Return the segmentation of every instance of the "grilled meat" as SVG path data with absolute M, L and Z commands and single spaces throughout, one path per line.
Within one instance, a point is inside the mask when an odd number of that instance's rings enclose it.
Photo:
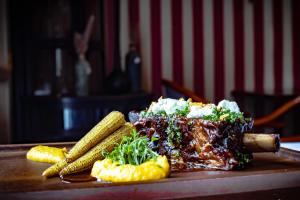
M 252 158 L 252 154 L 248 152 L 243 144 L 243 132 L 251 130 L 253 122 L 241 122 L 238 120 L 233 123 L 224 121 L 211 121 L 198 118 L 194 119 L 183 117 L 178 117 L 174 118 L 166 116 L 152 116 L 150 117 L 140 118 L 133 123 L 140 135 L 146 135 L 151 141 L 151 148 L 161 155 L 166 155 L 171 163 L 171 171 L 197 169 L 202 168 L 226 170 L 230 170 L 244 167 Z

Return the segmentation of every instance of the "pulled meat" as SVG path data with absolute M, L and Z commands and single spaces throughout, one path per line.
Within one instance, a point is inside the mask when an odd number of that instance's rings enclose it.
M 170 162 L 172 171 L 185 170 L 203 168 L 227 170 L 238 168 L 242 168 L 245 166 L 241 156 L 247 156 L 247 158 L 252 158 L 251 153 L 247 152 L 243 144 L 243 133 L 251 129 L 253 122 L 248 123 L 237 121 L 234 123 L 223 121 L 211 121 L 200 119 L 190 119 L 183 117 L 179 117 L 171 119 L 167 117 L 159 116 L 151 117 L 141 118 L 134 122 L 137 131 L 142 135 L 146 135 L 151 141 L 151 148 L 161 155 L 166 155 Z M 181 135 L 171 134 L 170 132 L 170 126 L 174 126 Z M 175 136 L 170 138 L 170 135 Z M 154 141 L 153 138 L 157 138 Z

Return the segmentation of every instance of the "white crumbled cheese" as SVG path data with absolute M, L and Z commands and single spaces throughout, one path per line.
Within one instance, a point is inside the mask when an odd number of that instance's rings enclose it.
M 223 100 L 218 103 L 218 108 L 224 108 L 230 110 L 232 112 L 240 113 L 240 110 L 236 102 L 234 101 Z
M 175 99 L 166 98 L 164 99 L 159 99 L 158 102 L 156 102 L 152 103 L 148 110 L 149 111 L 154 113 L 155 114 L 160 112 L 165 111 L 168 115 L 176 113 L 177 110 L 185 110 L 189 103 L 186 101 L 182 99 L 177 100 Z
M 166 98 L 164 99 L 160 99 L 156 102 L 153 102 L 150 106 L 147 112 L 151 112 L 155 114 L 162 112 L 164 112 L 168 115 L 171 115 L 177 112 L 177 110 L 183 111 L 184 110 L 189 106 L 189 113 L 187 114 L 187 118 L 202 118 L 205 116 L 212 115 L 213 113 L 214 108 L 219 107 L 217 108 L 224 108 L 229 110 L 232 112 L 240 113 L 240 110 L 236 102 L 233 101 L 223 100 L 219 102 L 218 106 L 214 104 L 198 105 L 190 105 L 189 102 L 182 99 L 177 100 L 177 99 Z
M 192 106 L 190 107 L 190 111 L 187 116 L 187 118 L 202 118 L 203 116 L 207 116 L 213 114 L 213 110 L 216 106 L 213 104 L 208 104 L 202 107 L 203 106 Z

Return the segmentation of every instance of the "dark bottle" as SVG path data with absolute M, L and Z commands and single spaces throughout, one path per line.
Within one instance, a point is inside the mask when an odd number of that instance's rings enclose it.
M 115 94 L 115 95 L 119 94 L 123 94 L 128 93 L 129 89 L 129 83 L 127 79 L 126 74 L 118 67 L 116 67 L 113 71 L 107 78 L 106 80 L 107 86 L 106 91 L 107 89 L 107 93 L 111 94 Z
M 127 75 L 130 83 L 131 91 L 135 93 L 141 91 L 141 58 L 136 48 L 132 43 L 130 46 L 129 52 L 127 53 L 125 63 Z

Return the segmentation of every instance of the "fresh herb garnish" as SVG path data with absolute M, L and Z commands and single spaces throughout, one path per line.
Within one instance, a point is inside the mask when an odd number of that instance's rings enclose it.
M 151 137 L 151 142 L 154 142 L 159 140 L 159 138 L 154 136 Z
M 226 121 L 232 123 L 239 119 L 242 123 L 244 121 L 244 117 L 242 112 L 233 112 L 228 109 L 222 108 L 220 108 L 214 107 L 211 115 L 203 116 L 203 119 L 213 121 Z
M 150 111 L 142 111 L 140 115 L 142 118 L 149 117 L 162 116 L 166 117 L 167 115 L 168 114 L 164 111 L 159 111 L 155 113 Z
M 179 105 L 174 105 L 171 109 L 169 108 L 164 108 L 163 106 L 159 109 L 157 110 L 156 108 L 155 110 L 151 109 L 151 105 L 150 108 L 147 110 L 141 111 L 140 116 L 143 118 L 147 117 L 162 116 L 167 117 L 171 115 L 186 117 L 188 114 L 190 110 L 189 111 L 190 106 L 189 105 L 189 100 L 185 105 L 181 106 L 183 105 L 177 106 Z
M 187 103 L 187 106 L 183 107 L 185 108 L 181 110 L 177 109 L 176 110 L 175 115 L 180 116 L 186 117 L 188 115 L 189 111 L 189 106 Z
M 119 163 L 120 165 L 129 164 L 135 165 L 139 165 L 151 159 L 155 159 L 158 155 L 156 152 L 152 151 L 150 147 L 149 146 L 149 139 L 145 136 L 139 136 L 139 134 L 135 131 L 137 130 L 133 130 L 130 136 L 127 136 L 123 137 L 122 141 L 112 152 L 105 156 L 108 158 L 114 161 Z
M 248 153 L 236 152 L 236 156 L 237 158 L 238 164 L 237 168 L 244 168 L 247 164 L 251 162 L 252 158 L 252 155 Z
M 180 144 L 182 139 L 182 134 L 179 127 L 176 122 L 178 117 L 186 117 L 190 111 L 189 108 L 189 103 L 187 103 L 186 106 L 180 107 L 180 109 L 178 108 L 171 114 L 166 114 L 168 113 L 164 110 L 160 110 L 155 112 L 150 111 L 152 110 L 142 111 L 140 116 L 143 118 L 146 117 L 165 117 L 168 121 L 168 126 L 166 130 L 167 136 L 167 140 L 171 148 L 175 146 L 175 144 Z
M 140 116 L 141 118 L 145 118 L 147 116 L 147 112 L 148 111 L 144 110 L 140 112 Z
M 174 141 L 176 144 L 180 144 L 182 139 L 182 134 L 180 130 L 180 127 L 177 125 L 176 120 L 177 119 L 176 116 L 169 116 L 168 121 L 168 126 L 166 130 L 167 136 L 167 140 L 170 146 L 172 147 L 176 146 L 174 144 Z
M 180 143 L 182 139 L 182 135 L 179 127 L 176 122 L 176 120 L 179 115 L 180 114 L 176 114 L 168 115 L 166 113 L 162 112 L 158 114 L 155 114 L 151 112 L 148 112 L 146 116 L 149 117 L 153 117 L 157 116 L 164 117 L 166 118 L 168 122 L 168 126 L 166 130 L 167 136 L 167 140 L 170 146 L 173 147 L 176 145 L 173 143 L 179 144 L 181 144 Z M 159 139 L 154 137 L 152 137 L 151 140 L 153 142 Z M 183 114 L 182 112 L 181 114 Z

